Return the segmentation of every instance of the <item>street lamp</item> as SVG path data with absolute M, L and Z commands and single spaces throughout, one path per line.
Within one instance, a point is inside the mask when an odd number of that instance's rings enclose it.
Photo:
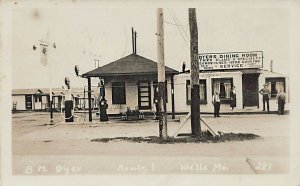
M 41 48 L 41 62 L 43 66 L 47 66 L 48 60 L 48 47 L 50 43 L 49 42 L 47 37 L 47 41 L 45 41 L 39 40 L 39 44 Z M 51 76 L 51 64 L 50 62 L 48 68 L 49 74 L 49 99 L 50 105 L 49 103 L 50 115 L 50 124 L 53 124 L 53 118 L 52 101 L 52 93 Z M 37 46 L 35 45 L 33 45 L 33 51 L 35 51 L 37 50 Z M 53 41 L 52 46 L 55 50 L 56 49 L 56 45 Z M 48 38 L 48 35 L 47 36 Z

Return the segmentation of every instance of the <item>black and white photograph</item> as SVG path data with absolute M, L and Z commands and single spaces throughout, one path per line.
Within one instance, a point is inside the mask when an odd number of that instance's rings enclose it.
M 0 1 L 0 47 L 1 155 L 0 185 L 6 186 L 41 185 L 80 185 L 84 186 L 111 185 L 276 185 L 300 186 L 299 115 L 299 64 L 300 2 L 291 0 L 253 1 L 138 1 L 83 1 L 79 0 L 11 1 Z

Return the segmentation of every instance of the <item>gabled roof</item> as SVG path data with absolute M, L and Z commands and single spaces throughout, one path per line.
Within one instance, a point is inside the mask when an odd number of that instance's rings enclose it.
M 143 57 L 136 54 L 131 54 L 108 64 L 83 74 L 82 77 L 100 77 L 130 75 L 152 75 L 157 74 L 157 63 L 149 59 Z M 165 71 L 167 75 L 171 75 L 178 74 L 179 72 L 175 70 L 168 67 L 165 67 Z
M 50 90 L 48 89 L 50 88 L 41 88 L 40 91 L 41 89 L 42 93 L 49 95 Z M 54 94 L 53 88 L 52 90 L 52 94 Z
M 63 95 L 64 93 L 64 88 L 52 88 L 52 94 L 55 95 Z M 48 88 L 42 88 L 40 89 L 44 94 L 48 94 L 49 96 L 50 89 Z M 76 89 L 78 89 L 77 87 Z
M 12 95 L 45 95 L 49 95 L 50 90 L 48 89 L 50 88 L 32 88 L 30 89 L 13 89 L 12 91 Z M 52 88 L 52 95 L 57 96 L 65 95 L 64 94 L 64 88 Z M 72 94 L 77 95 L 77 94 L 84 95 L 84 89 L 80 87 L 71 87 Z M 96 87 L 92 87 L 93 91 L 96 91 L 97 89 Z M 85 92 L 86 96 L 87 94 L 87 89 Z
M 13 95 L 30 95 L 37 94 L 41 94 L 43 93 L 40 89 L 34 88 L 30 89 L 13 89 L 12 92 Z

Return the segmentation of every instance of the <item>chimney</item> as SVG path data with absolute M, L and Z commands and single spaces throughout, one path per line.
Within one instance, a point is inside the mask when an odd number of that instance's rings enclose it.
M 134 43 L 135 45 L 134 50 L 135 48 L 134 54 L 136 54 L 137 49 L 136 44 L 137 32 L 135 30 L 134 35 Z
M 185 73 L 186 65 L 185 60 L 182 65 L 182 72 Z
M 271 60 L 270 65 L 270 71 L 273 72 L 273 60 Z

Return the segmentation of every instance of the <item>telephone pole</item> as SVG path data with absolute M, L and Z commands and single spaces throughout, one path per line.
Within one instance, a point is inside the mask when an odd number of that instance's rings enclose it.
M 190 48 L 191 68 L 191 123 L 192 135 L 196 135 L 200 133 L 201 129 L 200 124 L 200 104 L 199 83 L 199 71 L 198 50 L 198 32 L 196 16 L 196 9 L 194 8 L 189 8 L 189 17 L 190 37 Z
M 165 73 L 164 52 L 164 37 L 163 16 L 163 9 L 158 7 L 157 12 L 157 39 L 158 37 L 157 44 L 157 48 L 158 68 L 158 102 L 159 124 L 159 134 L 160 138 L 167 138 L 167 124 L 166 105 L 166 96 L 165 87 L 166 89 L 165 82 Z

